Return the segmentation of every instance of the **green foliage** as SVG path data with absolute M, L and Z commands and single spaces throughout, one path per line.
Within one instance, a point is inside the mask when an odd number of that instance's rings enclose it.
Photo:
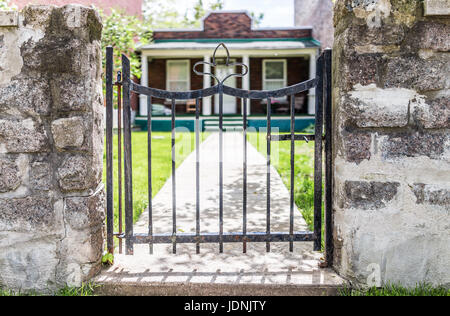
M 434 287 L 430 285 L 424 284 L 420 284 L 413 288 L 408 288 L 398 285 L 389 284 L 381 288 L 374 287 L 366 289 L 352 289 L 347 287 L 340 289 L 340 295 L 343 296 L 443 296 L 450 297 L 450 290 L 443 287 Z
M 17 8 L 16 6 L 11 4 L 10 1 L 11 0 L 0 0 L 0 10 L 17 10 Z
M 95 291 L 98 286 L 91 282 L 89 283 L 83 283 L 81 287 L 71 287 L 66 285 L 65 287 L 52 294 L 46 294 L 38 293 L 35 291 L 28 291 L 24 292 L 20 291 L 16 292 L 16 291 L 1 289 L 0 287 L 0 297 L 5 296 L 93 296 Z
M 257 14 L 254 12 L 250 12 L 251 17 L 253 18 L 253 22 L 255 26 L 259 26 L 262 22 L 265 16 L 264 13 L 261 13 Z
M 104 28 L 103 27 L 102 44 L 102 52 L 104 53 L 107 46 L 112 46 L 114 49 L 114 64 L 115 72 L 121 69 L 121 55 L 124 54 L 130 59 L 131 69 L 131 73 L 139 78 L 141 73 L 141 69 L 140 60 L 136 50 L 138 43 L 145 44 L 149 43 L 151 41 L 152 33 L 152 26 L 136 17 L 127 15 L 120 11 L 112 9 L 110 15 L 107 15 L 101 12 Z M 103 57 L 103 67 L 105 68 L 106 61 Z
M 114 255 L 110 253 L 105 253 L 102 257 L 102 264 L 106 266 L 112 266 L 114 263 Z
M 77 288 L 78 287 L 71 287 L 67 286 L 57 292 L 54 296 L 94 296 L 95 289 L 99 287 L 99 286 L 94 284 L 94 283 L 89 282 L 91 283 L 83 283 L 81 287 Z

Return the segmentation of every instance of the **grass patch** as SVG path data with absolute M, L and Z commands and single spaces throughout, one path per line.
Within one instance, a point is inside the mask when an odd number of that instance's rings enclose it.
M 296 142 L 295 150 L 294 187 L 294 196 L 295 202 L 306 222 L 312 232 L 314 228 L 314 142 L 307 143 L 305 142 Z M 287 188 L 290 190 L 290 175 L 291 171 L 290 164 L 290 159 L 291 148 L 290 142 L 272 142 L 271 154 L 272 160 L 272 164 L 278 172 Z M 266 133 L 249 133 L 248 140 L 258 151 L 266 157 L 267 147 Z
M 0 297 L 17 296 L 78 296 L 94 296 L 95 287 L 99 287 L 92 283 L 86 283 L 79 287 L 72 287 L 66 286 L 63 288 L 52 294 L 44 294 L 38 293 L 34 291 L 14 291 L 10 290 L 0 289 Z
M 139 217 L 148 206 L 148 163 L 147 140 L 147 132 L 133 132 L 131 141 L 132 145 L 133 191 L 133 218 L 135 223 Z M 156 195 L 171 175 L 172 161 L 171 132 L 152 132 L 152 197 Z M 195 148 L 195 133 L 176 133 L 176 166 L 178 167 Z M 118 228 L 118 147 L 117 149 L 118 136 L 114 135 L 113 167 L 114 171 L 114 226 L 117 231 Z M 103 180 L 106 184 L 106 151 L 104 154 Z M 122 208 L 124 213 L 124 202 L 125 200 L 123 188 L 122 193 Z M 210 134 L 202 133 L 201 140 L 203 141 Z M 122 162 L 122 179 L 124 175 L 124 168 Z
M 430 285 L 421 284 L 413 288 L 408 288 L 397 285 L 388 285 L 382 288 L 377 288 L 375 287 L 367 289 L 356 289 L 344 288 L 340 290 L 340 295 L 343 296 L 445 296 L 450 296 L 450 290 L 443 287 L 434 287 Z

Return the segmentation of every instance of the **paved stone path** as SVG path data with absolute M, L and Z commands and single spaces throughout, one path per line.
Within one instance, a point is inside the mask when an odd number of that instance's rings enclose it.
M 242 244 L 224 244 L 224 254 L 219 254 L 219 244 L 201 244 L 201 254 L 196 254 L 195 245 L 178 244 L 176 256 L 172 254 L 172 245 L 154 245 L 154 255 L 149 255 L 149 245 L 135 245 L 135 252 L 133 256 L 115 255 L 115 265 L 101 275 L 97 280 L 100 284 L 111 285 L 108 289 L 112 291 L 142 291 L 148 294 L 196 295 L 213 294 L 220 295 L 233 293 L 237 295 L 272 295 L 277 293 L 281 295 L 300 294 L 299 289 L 311 289 L 311 285 L 318 289 L 329 288 L 334 289 L 344 281 L 331 271 L 318 269 L 318 265 L 321 254 L 314 252 L 312 243 L 294 243 L 294 254 L 288 251 L 289 243 L 272 243 L 271 253 L 266 252 L 265 243 L 248 243 L 246 255 L 242 253 Z M 224 232 L 242 232 L 242 212 L 243 138 L 241 133 L 224 133 Z M 218 152 L 219 134 L 212 134 L 201 145 L 201 233 L 219 233 L 219 181 Z M 248 144 L 248 232 L 266 232 L 266 159 L 252 145 Z M 195 151 L 178 167 L 176 176 L 177 190 L 177 228 L 179 232 L 194 233 L 196 205 L 195 190 Z M 271 220 L 273 232 L 289 232 L 289 193 L 276 170 L 272 168 L 271 182 L 272 194 Z M 154 199 L 154 233 L 172 233 L 172 184 L 170 178 Z M 147 233 L 148 212 L 144 212 L 142 216 L 135 226 L 135 233 Z M 309 230 L 299 211 L 295 208 L 295 231 Z M 241 292 L 234 286 L 241 285 Z M 251 290 L 244 286 L 252 286 Z M 231 291 L 229 285 L 234 285 Z

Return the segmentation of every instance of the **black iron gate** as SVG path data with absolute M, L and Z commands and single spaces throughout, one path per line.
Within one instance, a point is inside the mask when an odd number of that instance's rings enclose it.
M 221 46 L 226 50 L 226 66 L 242 66 L 243 72 L 229 75 L 221 81 L 214 74 L 199 72 L 197 66 L 206 62 L 195 63 L 194 72 L 199 75 L 209 75 L 217 81 L 217 85 L 207 89 L 185 92 L 171 92 L 147 87 L 134 83 L 131 79 L 129 59 L 122 54 L 122 72 L 118 72 L 118 81 L 113 83 L 113 47 L 108 47 L 106 53 L 106 93 L 107 115 L 106 129 L 107 143 L 107 248 L 110 253 L 114 253 L 114 237 L 119 238 L 119 251 L 122 252 L 122 239 L 126 241 L 126 255 L 133 255 L 134 244 L 148 244 L 153 254 L 153 244 L 173 244 L 173 253 L 176 253 L 178 243 L 188 243 L 195 244 L 199 254 L 201 243 L 218 243 L 220 252 L 223 252 L 223 243 L 242 243 L 245 254 L 248 242 L 264 242 L 269 253 L 271 242 L 289 242 L 289 250 L 293 251 L 294 242 L 314 241 L 314 251 L 322 250 L 322 230 L 323 202 L 325 202 L 325 244 L 326 264 L 331 266 L 333 249 L 332 226 L 332 193 L 331 76 L 331 50 L 325 50 L 317 60 L 317 74 L 316 78 L 282 89 L 271 91 L 250 91 L 227 87 L 224 83 L 231 76 L 244 77 L 248 72 L 248 66 L 241 63 L 230 63 L 230 56 L 227 47 L 222 43 L 215 49 L 212 62 L 208 64 L 213 67 L 217 65 L 216 52 Z M 243 133 L 244 141 L 243 156 L 243 233 L 225 233 L 223 227 L 223 129 L 223 94 L 243 99 Z M 172 212 L 173 234 L 153 234 L 153 225 L 151 148 L 152 130 L 152 98 L 168 99 L 172 101 Z M 175 154 L 175 140 L 176 100 L 191 100 L 196 99 L 196 122 L 195 126 L 196 144 L 196 234 L 177 233 L 176 226 L 177 214 Z M 266 218 L 267 226 L 265 232 L 247 232 L 247 103 L 249 99 L 267 100 L 267 213 Z M 200 99 L 219 94 L 219 222 L 217 234 L 204 234 L 200 233 L 200 162 L 199 156 L 200 134 Z M 131 116 L 130 97 L 131 93 L 147 95 L 148 123 L 148 191 L 149 213 L 148 234 L 134 234 L 133 229 L 132 151 L 131 144 Z M 294 157 L 296 141 L 315 141 L 314 192 L 314 232 L 294 232 Z M 271 163 L 271 141 L 290 141 L 291 145 L 290 228 L 289 232 L 271 232 L 271 187 L 270 183 Z M 123 90 L 124 148 L 125 230 L 122 232 L 122 215 L 121 200 L 119 204 L 119 232 L 114 233 L 113 172 L 113 87 L 118 86 L 119 115 L 121 111 L 121 90 Z M 314 135 L 295 134 L 295 95 L 316 87 L 316 122 Z M 271 135 L 271 99 L 290 96 L 291 132 L 286 135 Z M 121 135 L 119 134 L 119 172 L 121 172 Z M 323 177 L 323 155 L 325 151 L 325 177 Z M 119 183 L 119 198 L 121 198 L 121 183 Z M 121 132 L 121 120 L 119 116 L 119 133 Z M 323 194 L 323 182 L 325 178 L 325 194 Z

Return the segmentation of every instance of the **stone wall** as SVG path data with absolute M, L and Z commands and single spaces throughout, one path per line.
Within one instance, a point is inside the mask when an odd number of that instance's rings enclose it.
M 103 245 L 104 191 L 102 186 L 103 128 L 103 106 L 101 80 L 101 47 L 100 43 L 102 26 L 99 16 L 93 9 L 76 5 L 68 5 L 63 7 L 47 6 L 27 6 L 20 13 L 0 12 L 0 282 L 0 286 L 23 290 L 32 289 L 41 291 L 52 290 L 66 284 L 77 285 L 99 272 Z
M 334 8 L 335 38 L 333 64 L 334 80 L 334 164 L 335 180 L 334 189 L 335 267 L 343 276 L 362 284 L 377 285 L 387 281 L 413 285 L 418 282 L 450 285 L 450 53 L 450 16 L 424 16 L 424 1 L 407 0 L 337 0 Z

